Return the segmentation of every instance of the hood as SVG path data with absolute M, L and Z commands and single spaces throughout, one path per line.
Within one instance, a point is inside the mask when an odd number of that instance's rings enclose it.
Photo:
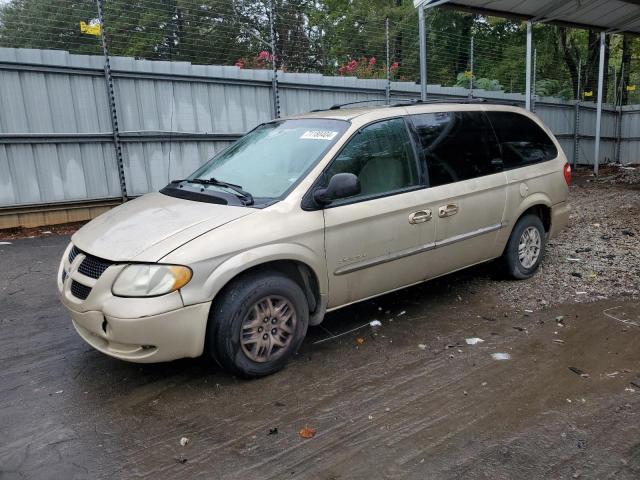
M 101 215 L 84 226 L 72 236 L 72 242 L 81 250 L 98 257 L 114 261 L 137 261 L 156 262 L 173 250 L 196 237 L 213 229 L 254 212 L 252 208 L 222 205 L 181 199 L 158 193 L 151 193 L 123 204 Z

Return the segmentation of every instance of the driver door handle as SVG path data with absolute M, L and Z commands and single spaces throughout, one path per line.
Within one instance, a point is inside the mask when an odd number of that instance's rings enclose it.
M 458 213 L 459 209 L 458 204 L 454 203 L 452 203 L 444 206 L 440 206 L 439 209 L 439 217 L 442 218 L 452 216 Z
M 432 211 L 429 209 L 425 210 L 421 210 L 414 212 L 409 215 L 409 223 L 414 224 L 423 223 L 431 220 L 432 216 Z

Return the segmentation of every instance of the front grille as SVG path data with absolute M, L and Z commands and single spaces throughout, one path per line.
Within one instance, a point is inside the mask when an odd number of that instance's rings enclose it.
M 77 271 L 91 278 L 95 279 L 99 279 L 106 269 L 113 264 L 113 262 L 90 255 L 87 255 L 85 259 L 82 262 Z
M 74 280 L 72 280 L 71 287 L 71 293 L 77 298 L 83 300 L 87 298 L 91 291 L 91 287 L 86 286 L 81 284 Z
M 80 250 L 74 245 L 70 251 L 69 253 L 68 260 L 69 258 L 69 263 L 72 263 L 75 258 L 80 252 Z
M 64 283 L 67 277 L 67 274 L 65 270 L 63 269 L 61 277 L 62 283 Z

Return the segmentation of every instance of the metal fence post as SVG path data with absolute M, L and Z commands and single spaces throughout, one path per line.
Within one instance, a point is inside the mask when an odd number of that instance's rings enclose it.
M 106 25 L 104 20 L 103 7 L 103 0 L 96 0 L 101 32 L 101 38 L 104 60 L 104 72 L 110 109 L 110 114 L 112 126 L 112 133 L 118 171 L 122 200 L 123 202 L 127 201 L 127 190 L 122 151 L 120 139 L 114 86 L 108 51 L 108 41 Z
M 579 160 L 580 129 L 580 114 L 581 92 L 581 62 L 579 62 L 578 65 L 577 91 L 576 94 L 577 100 L 575 105 L 574 124 L 574 147 L 572 167 L 574 169 Z
M 472 34 L 470 44 L 470 80 L 469 97 L 471 98 L 473 97 L 474 75 L 474 38 Z
M 426 58 L 426 28 L 425 24 L 424 7 L 422 3 L 418 8 L 419 28 L 420 54 L 420 76 L 421 96 L 421 100 L 425 101 L 427 97 L 427 81 L 426 77 L 427 73 Z
M 271 47 L 272 63 L 273 68 L 272 73 L 272 89 L 274 112 L 274 118 L 280 118 L 280 103 L 278 85 L 277 55 L 276 48 L 276 40 L 274 20 L 275 10 L 272 0 L 270 0 L 269 5 L 270 40 Z
M 606 34 L 603 30 L 600 34 L 599 61 L 598 78 L 598 88 L 596 112 L 596 133 L 594 153 L 594 175 L 598 175 L 600 156 L 601 130 L 602 109 L 603 95 L 605 49 L 605 42 Z
M 625 67 L 623 62 L 621 67 L 620 86 L 619 97 L 616 93 L 616 105 L 619 101 L 619 108 L 617 114 L 616 137 L 616 141 L 615 162 L 620 164 L 622 133 L 623 111 L 623 100 L 624 78 Z M 618 88 L 616 83 L 615 89 L 617 92 Z
M 532 90 L 531 95 L 531 112 L 535 113 L 537 97 L 536 94 L 536 80 L 537 58 L 537 49 L 534 49 L 533 60 L 533 66 L 531 86 Z
M 391 104 L 390 103 L 391 84 L 390 67 L 390 62 L 389 39 L 389 18 L 387 17 L 385 21 L 386 39 L 386 79 L 385 96 L 387 105 Z
M 531 112 L 531 74 L 532 52 L 532 22 L 527 20 L 526 25 L 526 52 L 525 93 L 525 105 L 527 110 Z

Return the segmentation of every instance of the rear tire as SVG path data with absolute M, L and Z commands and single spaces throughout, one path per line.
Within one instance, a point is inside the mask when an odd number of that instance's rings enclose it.
M 209 352 L 224 369 L 232 373 L 248 378 L 265 376 L 276 372 L 283 368 L 291 356 L 296 353 L 306 335 L 309 312 L 306 297 L 300 286 L 288 277 L 277 272 L 257 272 L 244 275 L 231 282 L 213 303 L 209 318 L 209 327 L 207 335 L 207 344 Z
M 538 268 L 544 255 L 546 234 L 543 223 L 537 215 L 533 214 L 527 214 L 518 220 L 512 232 L 502 258 L 507 275 L 515 279 L 527 279 L 534 275 Z

